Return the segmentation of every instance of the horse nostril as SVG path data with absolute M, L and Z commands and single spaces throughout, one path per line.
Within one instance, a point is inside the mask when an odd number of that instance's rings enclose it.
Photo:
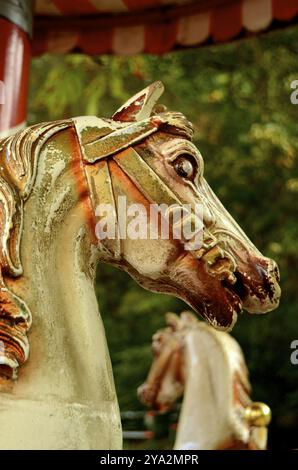
M 256 270 L 258 274 L 263 281 L 267 283 L 271 278 L 271 281 L 274 277 L 278 283 L 280 280 L 280 276 L 278 267 L 275 261 L 271 259 L 266 258 L 263 260 L 259 260 L 259 261 L 256 265 Z
M 265 269 L 262 265 L 258 264 L 256 266 L 256 270 L 260 277 L 263 281 L 267 280 L 268 274 L 270 274 L 270 270 L 269 265 L 267 269 Z

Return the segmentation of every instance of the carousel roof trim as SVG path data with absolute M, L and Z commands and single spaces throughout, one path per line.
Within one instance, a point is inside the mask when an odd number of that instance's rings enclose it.
M 231 0 L 142 0 L 138 1 L 134 0 L 80 0 L 75 3 L 71 0 L 37 0 L 35 16 L 33 50 L 35 55 L 46 52 L 65 53 L 77 50 L 89 54 L 101 54 L 105 53 L 124 54 L 151 53 L 160 54 L 182 47 L 194 47 L 209 43 L 225 42 L 240 36 L 251 35 L 269 29 L 274 21 L 290 23 L 297 19 L 298 11 L 298 0 Z

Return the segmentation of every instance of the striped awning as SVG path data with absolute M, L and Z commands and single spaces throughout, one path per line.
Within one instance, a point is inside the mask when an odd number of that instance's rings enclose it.
M 247 35 L 251 35 L 296 21 L 298 13 L 298 0 L 37 0 L 34 23 L 33 53 L 37 55 L 47 52 L 65 53 L 77 50 L 89 54 L 111 53 L 116 54 L 137 54 L 143 52 L 161 54 L 182 47 L 196 47 L 205 44 L 223 42 Z

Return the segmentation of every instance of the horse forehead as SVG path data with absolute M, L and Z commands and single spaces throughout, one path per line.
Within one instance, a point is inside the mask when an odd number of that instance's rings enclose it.
M 141 141 L 146 137 L 157 131 L 160 123 L 152 118 L 137 122 L 120 122 L 109 119 L 100 118 L 92 116 L 86 117 L 82 116 L 73 118 L 74 125 L 81 148 L 83 159 L 89 163 L 94 163 L 102 159 L 109 157 Z
M 154 346 L 161 354 L 162 351 L 169 350 L 178 350 L 184 342 L 184 338 L 185 336 L 184 332 L 176 331 L 168 331 L 163 333 L 156 338 L 153 337 L 153 348 L 154 350 Z
M 72 118 L 75 128 L 77 134 L 81 145 L 86 145 L 101 137 L 103 137 L 119 129 L 127 127 L 127 123 L 122 123 L 114 121 L 110 119 L 106 119 L 95 116 L 79 116 Z
M 80 116 L 72 119 L 81 147 L 84 160 L 89 163 L 93 163 L 101 159 L 112 156 L 120 151 L 137 144 L 141 142 L 148 137 L 163 129 L 169 132 L 174 138 L 179 136 L 191 140 L 193 133 L 193 128 L 191 123 L 180 113 L 174 113 L 171 112 L 158 115 L 154 115 L 140 121 L 126 122 L 121 122 L 94 116 Z M 171 140 L 168 136 L 166 140 Z

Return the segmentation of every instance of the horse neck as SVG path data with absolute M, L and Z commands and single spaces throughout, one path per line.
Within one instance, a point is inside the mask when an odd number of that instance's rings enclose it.
M 112 374 L 103 326 L 99 314 L 94 289 L 94 281 L 96 261 L 87 220 L 88 204 L 87 191 L 84 190 L 84 173 L 75 163 L 73 152 L 77 152 L 72 131 L 66 130 L 52 138 L 45 146 L 39 157 L 37 172 L 34 188 L 24 207 L 24 222 L 20 249 L 24 275 L 13 281 L 6 280 L 10 289 L 25 301 L 32 313 L 33 325 L 29 332 L 30 358 L 19 371 L 19 378 L 14 387 L 14 394 L 33 400 L 51 401 L 53 397 L 60 402 L 92 403 L 94 407 L 108 401 L 116 401 Z
M 185 387 L 184 398 L 180 415 L 175 445 L 175 449 L 217 449 L 225 442 L 229 442 L 233 437 L 233 430 L 231 415 L 232 398 L 231 373 L 227 357 L 220 343 L 216 337 L 217 332 L 210 334 L 206 325 L 201 325 L 187 333 L 185 340 Z

